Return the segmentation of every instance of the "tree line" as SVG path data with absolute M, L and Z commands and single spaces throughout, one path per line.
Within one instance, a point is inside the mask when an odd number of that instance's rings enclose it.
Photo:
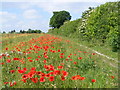
M 17 30 L 12 30 L 7 33 L 42 33 L 42 31 L 40 30 L 36 30 L 28 29 L 27 31 L 25 30 L 21 30 L 18 32 L 15 31 Z M 6 33 L 4 30 L 2 33 Z

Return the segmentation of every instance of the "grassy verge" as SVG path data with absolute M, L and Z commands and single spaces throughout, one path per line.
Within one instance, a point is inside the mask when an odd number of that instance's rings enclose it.
M 75 38 L 71 38 L 63 36 L 62 37 L 72 41 L 79 44 L 80 45 L 82 45 L 87 46 L 87 47 L 97 51 L 103 54 L 115 59 L 118 60 L 118 52 L 114 52 L 112 51 L 110 46 L 106 45 L 102 46 L 101 44 L 101 46 L 98 44 L 96 45 L 90 42 L 80 40 L 80 39 Z M 61 35 L 55 35 L 59 37 Z

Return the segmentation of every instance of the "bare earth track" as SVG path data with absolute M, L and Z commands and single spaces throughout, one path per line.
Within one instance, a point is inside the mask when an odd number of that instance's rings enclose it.
M 83 45 L 80 45 L 80 46 L 90 50 L 101 56 L 102 56 L 110 60 L 113 60 L 118 63 L 120 62 L 116 59 L 110 57 L 99 52 L 87 47 Z M 112 63 L 109 62 L 109 65 L 113 67 L 118 68 L 118 64 L 117 66 Z M 108 63 L 107 60 L 102 60 L 106 63 Z

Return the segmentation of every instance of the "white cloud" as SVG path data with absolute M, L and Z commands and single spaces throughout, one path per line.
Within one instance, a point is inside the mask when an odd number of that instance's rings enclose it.
M 20 7 L 22 9 L 27 9 L 32 5 L 28 4 L 21 4 Z
M 68 3 L 62 2 L 57 3 L 59 2 L 46 2 L 48 3 L 44 2 L 40 2 L 38 3 L 34 3 L 35 5 L 41 8 L 43 8 L 43 10 L 44 10 L 51 13 L 55 10 L 58 11 L 64 8 L 65 9 L 67 9 L 65 8 L 69 6 Z
M 0 17 L 1 23 L 6 23 L 10 21 L 12 21 L 16 19 L 16 14 L 10 13 L 6 11 L 0 11 Z
M 40 22 L 36 20 L 31 20 L 30 22 L 26 21 L 20 21 L 16 23 L 15 28 L 19 28 L 20 31 L 20 29 L 24 30 L 28 30 L 29 28 L 34 29 L 39 29 L 43 31 L 43 32 L 47 32 L 47 31 L 49 28 L 47 24 L 47 22 L 48 21 L 44 20 L 41 22 Z M 45 28 L 46 28 L 46 29 L 45 30 Z
M 29 19 L 33 19 L 40 18 L 40 16 L 37 11 L 38 10 L 32 9 L 28 10 L 27 10 L 23 12 L 23 17 Z

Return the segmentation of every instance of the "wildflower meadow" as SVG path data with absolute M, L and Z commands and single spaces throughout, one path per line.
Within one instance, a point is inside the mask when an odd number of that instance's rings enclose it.
M 0 61 L 2 82 L 1 87 L 4 88 L 117 88 L 118 86 L 118 69 L 114 67 L 113 67 L 103 61 L 107 58 L 105 58 L 93 52 L 92 51 L 82 47 L 73 40 L 69 40 L 65 38 L 58 36 L 60 37 L 50 34 L 10 34 L 8 37 L 6 33 L 5 35 L 7 36 L 1 36 L 3 37 L 0 43 L 2 48 L 1 47 Z

